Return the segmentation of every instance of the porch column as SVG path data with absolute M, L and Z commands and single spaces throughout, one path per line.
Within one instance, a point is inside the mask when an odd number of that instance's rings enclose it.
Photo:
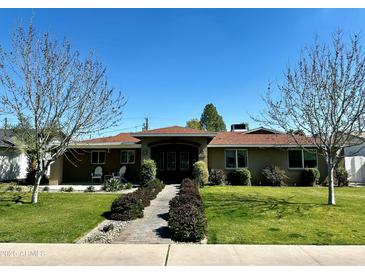
M 208 156 L 207 141 L 203 141 L 205 142 L 202 142 L 199 148 L 199 152 L 198 159 L 201 161 L 205 162 L 206 165 L 208 165 Z
M 142 141 L 141 144 L 141 166 L 143 162 L 143 160 L 148 159 L 152 158 L 151 157 L 151 150 L 150 148 L 145 141 Z

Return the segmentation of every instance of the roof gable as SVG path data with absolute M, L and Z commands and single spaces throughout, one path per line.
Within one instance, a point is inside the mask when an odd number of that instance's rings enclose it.
M 172 127 L 167 127 L 150 130 L 143 131 L 131 134 L 136 137 L 153 136 L 177 136 L 175 135 L 184 136 L 209 136 L 213 137 L 217 134 L 216 133 L 203 130 L 189 128 L 185 127 L 177 126 L 170 126 Z

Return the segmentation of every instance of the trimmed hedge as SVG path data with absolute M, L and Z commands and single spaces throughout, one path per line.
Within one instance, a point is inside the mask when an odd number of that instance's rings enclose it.
M 240 185 L 251 186 L 251 174 L 248 168 L 240 168 L 228 174 L 228 180 L 231 185 Z
M 164 184 L 159 181 L 158 179 L 154 179 L 138 189 L 132 193 L 124 194 L 119 197 L 112 203 L 111 210 L 111 216 L 110 216 L 112 220 L 118 220 L 125 221 L 132 220 L 143 217 L 143 208 L 150 205 L 151 200 L 155 199 L 158 193 L 164 188 Z
M 129 193 L 124 195 L 123 195 L 115 200 L 112 204 L 111 209 L 111 219 L 114 220 L 126 221 L 135 219 L 143 217 L 143 209 L 144 207 L 141 200 L 138 196 L 133 193 Z
M 171 237 L 174 241 L 187 242 L 197 242 L 203 239 L 207 231 L 207 224 L 202 201 L 200 194 L 199 195 L 198 183 L 189 179 L 184 179 L 181 185 L 180 193 L 170 201 L 170 205 L 168 225 Z

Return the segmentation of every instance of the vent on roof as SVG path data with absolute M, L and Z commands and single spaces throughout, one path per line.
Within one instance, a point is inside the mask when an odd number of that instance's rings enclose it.
M 231 132 L 244 132 L 248 130 L 249 128 L 247 123 L 242 123 L 238 124 L 232 124 L 231 127 Z

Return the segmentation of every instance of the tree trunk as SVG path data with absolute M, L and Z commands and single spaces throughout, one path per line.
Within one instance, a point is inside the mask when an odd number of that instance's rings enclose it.
M 42 172 L 38 172 L 37 170 L 36 175 L 35 181 L 33 189 L 31 202 L 32 204 L 36 204 L 38 201 L 38 191 L 40 183 L 44 173 Z
M 335 166 L 331 165 L 329 165 L 328 170 L 328 205 L 334 205 L 336 204 L 335 200 L 334 185 L 334 178 Z

